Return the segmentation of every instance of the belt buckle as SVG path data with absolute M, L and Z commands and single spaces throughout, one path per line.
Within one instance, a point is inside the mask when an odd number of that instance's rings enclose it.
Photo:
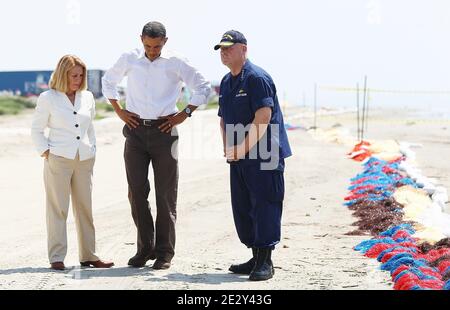
M 143 125 L 146 126 L 152 126 L 152 120 L 150 120 L 144 119 L 143 121 Z

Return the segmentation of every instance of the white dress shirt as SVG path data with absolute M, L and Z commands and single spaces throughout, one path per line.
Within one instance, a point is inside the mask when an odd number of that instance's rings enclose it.
M 127 81 L 126 110 L 137 114 L 143 119 L 156 119 L 161 116 L 166 116 L 178 112 L 176 104 L 181 92 L 184 82 L 193 93 L 190 104 L 197 106 L 206 103 L 211 90 L 210 85 L 198 70 L 191 65 L 186 59 L 170 51 L 162 50 L 161 56 L 152 62 L 145 55 L 145 50 L 142 48 L 123 54 L 113 67 L 106 72 L 102 79 L 102 83 L 103 93 L 106 98 L 119 100 L 120 98 L 117 90 L 117 86 L 125 76 L 129 77 Z
M 79 152 L 79 156 L 81 161 L 89 159 L 95 156 L 96 148 L 96 139 L 93 124 L 93 120 L 95 116 L 95 100 L 92 93 L 88 91 L 77 91 L 75 97 L 75 101 L 73 105 L 65 93 L 54 90 L 49 90 L 39 95 L 32 123 L 31 134 L 37 152 L 41 155 L 48 149 L 50 153 L 70 159 L 75 159 L 77 152 Z M 48 137 L 43 133 L 48 126 L 49 132 Z

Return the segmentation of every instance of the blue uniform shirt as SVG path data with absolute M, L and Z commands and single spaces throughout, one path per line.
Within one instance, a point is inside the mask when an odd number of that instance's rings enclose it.
M 271 119 L 266 134 L 258 143 L 255 147 L 258 147 L 256 157 L 251 155 L 251 152 L 247 153 L 245 159 L 240 159 L 240 163 L 248 164 L 264 162 L 268 162 L 272 159 L 267 155 L 279 157 L 280 165 L 284 162 L 283 159 L 292 155 L 287 135 L 284 124 L 283 117 L 277 97 L 276 88 L 271 77 L 266 71 L 247 60 L 240 74 L 236 78 L 229 73 L 221 80 L 219 99 L 219 110 L 218 115 L 223 118 L 225 126 L 242 124 L 244 127 L 252 123 L 257 110 L 264 107 L 270 107 L 272 111 Z M 241 144 L 243 138 L 239 139 L 239 135 L 235 134 L 234 137 L 227 136 L 227 142 L 228 146 Z M 272 146 L 278 148 L 279 151 L 271 152 Z

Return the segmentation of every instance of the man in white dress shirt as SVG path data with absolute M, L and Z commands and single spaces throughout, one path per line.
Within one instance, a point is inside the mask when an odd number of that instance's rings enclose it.
M 125 123 L 123 133 L 126 138 L 124 154 L 128 185 L 128 195 L 131 206 L 133 219 L 137 228 L 137 253 L 127 262 L 131 267 L 143 267 L 149 259 L 156 259 L 153 269 L 168 269 L 175 252 L 175 231 L 178 176 L 177 146 L 178 134 L 176 126 L 186 120 L 199 105 L 206 103 L 211 89 L 208 81 L 183 57 L 163 49 L 167 40 L 165 26 L 158 22 L 149 22 L 144 26 L 141 38 L 143 47 L 123 54 L 112 68 L 106 72 L 102 80 L 104 96 L 109 99 L 117 114 Z M 150 189 L 147 173 L 151 161 L 154 174 L 157 214 L 155 227 L 148 200 Z M 176 104 L 184 83 L 192 92 L 190 103 L 182 111 L 178 111 Z M 126 101 L 126 110 L 120 104 L 117 86 L 126 75 L 128 79 Z

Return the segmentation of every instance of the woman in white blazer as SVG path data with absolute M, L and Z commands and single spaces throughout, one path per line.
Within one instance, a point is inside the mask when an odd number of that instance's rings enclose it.
M 91 266 L 97 268 L 106 268 L 113 267 L 113 263 L 100 260 L 95 253 L 95 231 L 92 214 L 92 180 L 96 149 L 96 141 L 93 123 L 95 112 L 95 101 L 91 92 L 87 91 L 87 70 L 85 65 L 78 57 L 71 55 L 65 55 L 59 62 L 50 80 L 50 89 L 39 96 L 34 114 L 31 131 L 32 139 L 38 152 L 44 159 L 44 179 L 46 194 L 46 214 L 48 245 L 48 255 L 52 270 L 65 270 L 64 261 L 67 251 L 67 240 L 66 223 L 70 197 L 72 204 L 78 236 L 79 259 L 82 266 Z M 48 137 L 44 132 L 47 127 L 49 129 Z

